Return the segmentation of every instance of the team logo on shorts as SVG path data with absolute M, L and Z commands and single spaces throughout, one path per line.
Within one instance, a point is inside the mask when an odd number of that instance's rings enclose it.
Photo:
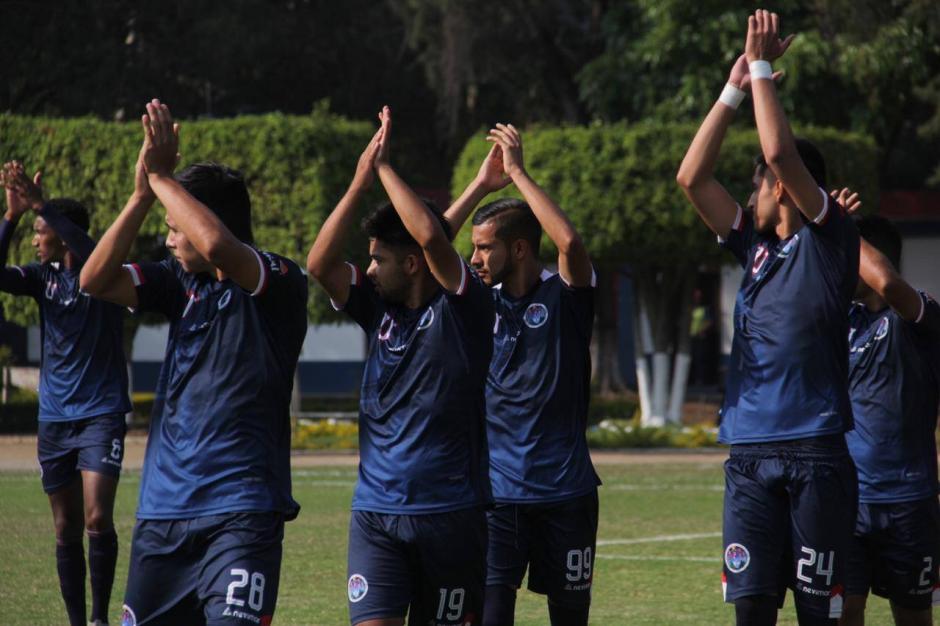
M 137 622 L 136 617 L 132 609 L 128 605 L 123 605 L 123 611 L 121 621 L 121 626 L 136 626 Z
M 737 543 L 731 543 L 726 549 L 724 557 L 725 563 L 729 571 L 733 573 L 739 573 L 743 571 L 748 567 L 750 560 L 749 552 L 745 546 Z
M 348 598 L 350 602 L 355 603 L 360 601 L 367 595 L 368 589 L 368 584 L 366 579 L 360 574 L 354 574 L 349 578 L 348 585 Z
M 538 303 L 532 303 L 527 308 L 523 316 L 524 323 L 529 327 L 534 329 L 540 327 L 545 324 L 548 319 L 548 309 L 544 304 Z

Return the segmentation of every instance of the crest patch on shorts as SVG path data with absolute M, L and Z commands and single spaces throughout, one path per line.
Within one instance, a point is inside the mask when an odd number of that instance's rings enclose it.
M 355 603 L 360 601 L 367 595 L 368 589 L 368 584 L 366 579 L 360 574 L 353 574 L 348 581 L 348 598 L 350 602 Z
M 739 573 L 745 570 L 748 566 L 750 562 L 750 557 L 748 549 L 741 544 L 733 543 L 727 546 L 724 556 L 725 563 L 729 571 L 733 573 Z

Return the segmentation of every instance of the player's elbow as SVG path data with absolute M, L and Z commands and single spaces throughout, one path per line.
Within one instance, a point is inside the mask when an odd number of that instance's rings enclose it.
M 764 156 L 768 166 L 777 172 L 781 168 L 785 167 L 799 157 L 797 152 L 795 146 L 791 147 L 780 145 L 775 145 L 765 151 Z
M 689 190 L 700 184 L 700 177 L 696 176 L 694 172 L 690 171 L 683 162 L 676 176 L 676 182 L 681 189 Z
M 559 253 L 567 256 L 583 252 L 585 248 L 583 241 L 576 231 L 571 230 L 567 232 L 555 243 L 559 251 Z
M 327 264 L 325 259 L 320 255 L 312 253 L 308 255 L 306 266 L 308 275 L 319 282 L 322 282 L 322 278 L 327 272 Z

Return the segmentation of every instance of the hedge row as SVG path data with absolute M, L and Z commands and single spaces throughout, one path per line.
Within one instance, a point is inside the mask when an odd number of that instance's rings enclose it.
M 676 172 L 698 126 L 691 124 L 642 123 L 633 126 L 621 123 L 583 126 L 532 128 L 523 137 L 527 169 L 567 212 L 587 244 L 596 263 L 608 266 L 625 262 L 670 267 L 678 258 L 705 261 L 718 258 L 713 236 L 708 232 L 675 182 Z M 826 128 L 797 128 L 800 135 L 816 143 L 827 160 L 830 187 L 848 185 L 861 192 L 867 208 L 877 206 L 877 153 L 871 138 Z M 743 205 L 751 192 L 754 156 L 760 151 L 756 131 L 732 128 L 725 140 L 715 175 Z M 470 140 L 456 162 L 451 191 L 455 198 L 475 176 L 489 147 L 482 134 Z M 469 229 L 464 229 L 459 240 L 463 251 L 469 251 Z M 519 195 L 511 185 L 491 198 Z M 552 250 L 546 239 L 547 255 Z

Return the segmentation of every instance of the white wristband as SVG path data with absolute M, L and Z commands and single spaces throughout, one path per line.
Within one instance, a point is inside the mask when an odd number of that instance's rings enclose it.
M 752 81 L 763 79 L 771 79 L 772 81 L 773 71 L 770 62 L 762 60 L 751 61 L 749 65 L 749 71 Z
M 724 87 L 719 97 L 719 101 L 733 109 L 737 109 L 745 98 L 746 93 L 742 90 L 731 83 L 727 83 Z

